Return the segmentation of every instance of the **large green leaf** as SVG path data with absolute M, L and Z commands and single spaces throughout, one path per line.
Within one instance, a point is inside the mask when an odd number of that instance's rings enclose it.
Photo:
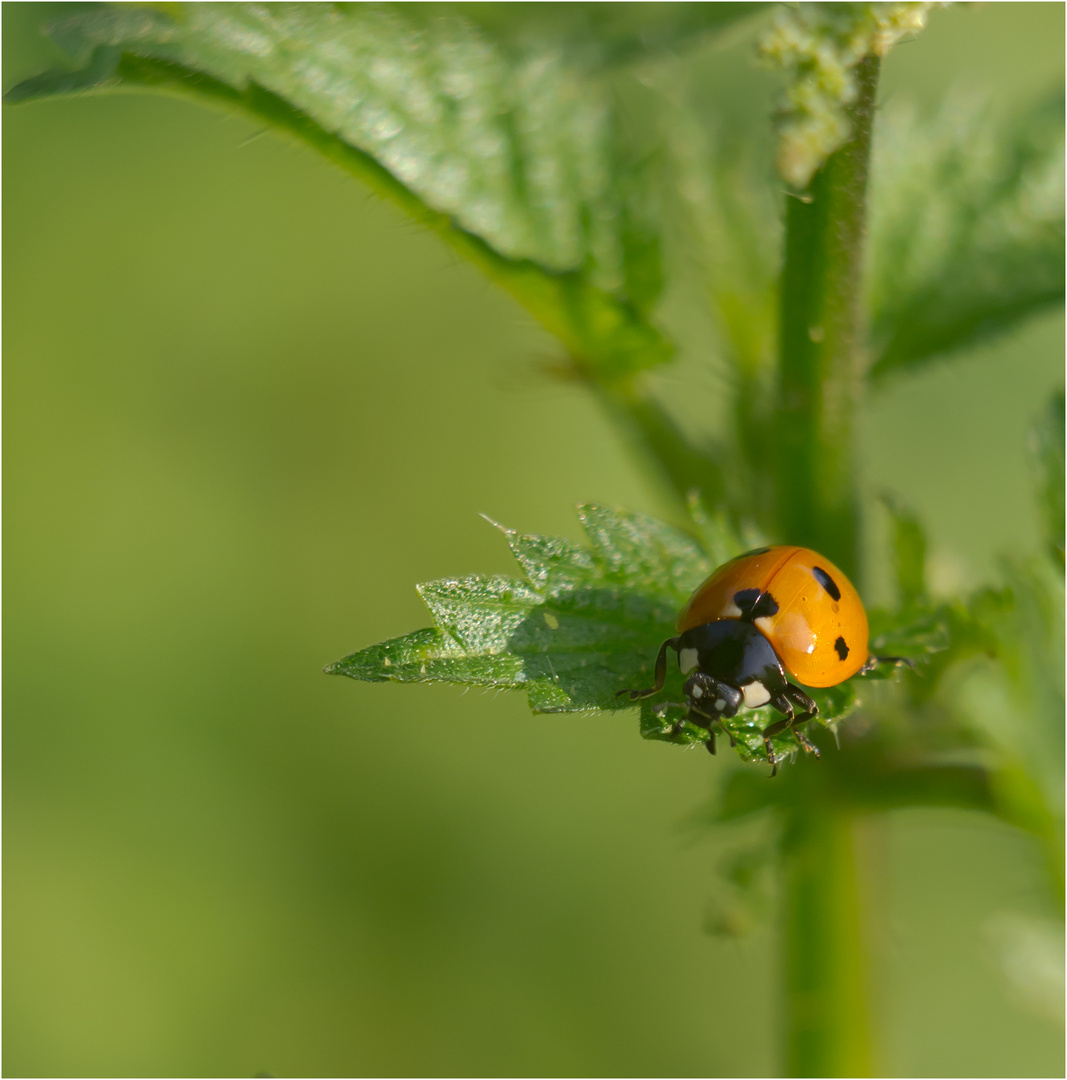
M 889 112 L 877 134 L 872 172 L 872 225 L 870 286 L 872 378 L 877 382 L 898 371 L 909 370 L 1010 328 L 1037 312 L 1062 302 L 1064 289 L 1063 99 L 1061 93 L 1021 116 L 1000 120 L 990 108 L 951 98 L 939 115 L 925 122 L 907 108 Z
M 557 43 L 506 49 L 467 19 L 421 7 L 380 5 L 199 3 L 159 5 L 164 11 L 131 5 L 101 5 L 55 24 L 51 34 L 83 67 L 29 79 L 8 93 L 7 101 L 24 101 L 56 94 L 143 88 L 188 95 L 228 108 L 239 107 L 308 142 L 369 182 L 486 269 L 561 338 L 579 366 L 598 376 L 619 376 L 666 360 L 671 349 L 647 317 L 659 291 L 658 236 L 646 157 L 629 150 L 620 134 L 609 84 L 585 60 Z

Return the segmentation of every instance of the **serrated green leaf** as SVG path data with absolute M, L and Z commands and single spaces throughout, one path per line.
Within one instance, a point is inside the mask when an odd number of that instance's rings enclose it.
M 555 46 L 511 52 L 460 16 L 433 14 L 403 5 L 208 3 L 165 5 L 165 11 L 105 4 L 56 24 L 54 37 L 88 67 L 29 79 L 8 93 L 7 101 L 23 101 L 59 93 L 138 88 L 177 93 L 231 109 L 238 107 L 305 141 L 372 185 L 485 269 L 563 341 L 579 369 L 597 378 L 621 377 L 669 359 L 671 347 L 645 317 L 658 292 L 658 229 L 650 216 L 650 191 L 641 181 L 641 169 L 619 136 L 610 89 L 604 80 Z
M 439 682 L 527 690 L 530 707 L 536 712 L 617 711 L 633 707 L 620 691 L 648 686 L 654 679 L 654 662 L 662 642 L 673 635 L 676 613 L 711 568 L 707 553 L 690 535 L 647 516 L 589 504 L 579 508 L 579 516 L 591 544 L 587 548 L 559 538 L 524 535 L 500 526 L 523 570 L 525 581 L 499 575 L 439 580 L 418 587 L 436 626 L 359 651 L 328 667 L 327 672 L 366 681 Z M 669 664 L 664 692 L 640 704 L 641 733 L 646 737 L 685 745 L 708 742 L 708 731 L 689 722 L 682 705 L 683 679 L 676 664 Z M 722 745 L 731 739 L 743 761 L 767 761 L 762 731 L 779 716 L 768 708 L 749 710 L 722 722 Z M 831 727 L 856 705 L 855 686 L 810 691 L 820 707 L 819 721 Z M 729 558 L 738 553 L 740 542 L 719 514 L 712 514 L 711 536 Z M 794 758 L 799 747 L 790 732 L 773 737 L 774 754 L 781 762 Z
M 599 580 L 600 571 L 592 554 L 589 550 L 562 538 L 522 534 L 508 528 L 486 517 L 488 521 L 504 533 L 512 553 L 520 565 L 530 584 L 544 596 L 551 597 L 562 591 L 568 591 L 582 585 L 587 585 Z
M 441 580 L 420 585 L 418 591 L 430 610 L 436 625 L 451 635 L 459 646 L 470 652 L 494 654 L 507 648 L 512 636 L 534 608 L 542 603 L 540 596 L 516 581 L 501 576 Z
M 887 111 L 876 141 L 872 171 L 870 276 L 872 379 L 877 383 L 896 372 L 915 369 L 944 354 L 960 350 L 1014 326 L 1035 313 L 1062 302 L 1064 289 L 1063 100 L 1061 93 L 1021 116 L 999 121 L 989 108 L 952 98 L 937 117 L 925 122 L 906 109 Z
M 327 667 L 326 674 L 340 674 L 363 681 L 444 682 L 482 686 L 518 688 L 523 685 L 521 660 L 511 655 L 472 654 L 461 649 L 450 636 L 437 629 L 425 629 L 365 649 Z
M 617 699 L 618 692 L 651 677 L 652 662 L 662 640 L 672 634 L 676 605 L 659 584 L 642 581 L 643 590 L 623 588 L 621 581 L 605 573 L 617 557 L 611 538 L 630 544 L 636 534 L 657 536 L 661 545 L 646 564 L 649 574 L 661 570 L 672 549 L 663 547 L 669 539 L 679 545 L 679 533 L 640 517 L 596 507 L 593 516 L 599 524 L 600 557 L 565 540 L 523 535 L 504 530 L 528 577 L 524 582 L 501 576 L 448 579 L 421 585 L 419 591 L 434 617 L 435 628 L 363 650 L 329 667 L 328 672 L 365 680 L 442 681 L 484 686 L 526 687 L 532 709 L 544 712 L 626 708 L 629 702 Z
M 713 569 L 707 556 L 692 537 L 668 525 L 641 514 L 621 512 L 607 507 L 587 505 L 579 508 L 579 517 L 605 579 L 624 587 L 641 587 L 670 598 L 679 604 L 685 601 L 696 587 Z
M 1033 431 L 1032 448 L 1040 473 L 1039 503 L 1045 526 L 1047 548 L 1062 571 L 1064 567 L 1065 554 L 1065 397 L 1062 391 L 1051 398 L 1042 418 Z

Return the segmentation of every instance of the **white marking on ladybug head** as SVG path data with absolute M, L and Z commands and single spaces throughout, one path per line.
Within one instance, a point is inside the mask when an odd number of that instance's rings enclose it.
M 744 699 L 744 703 L 747 708 L 755 708 L 764 705 L 770 700 L 771 694 L 763 684 L 757 680 L 742 687 L 741 688 Z
M 725 707 L 726 703 L 724 699 L 718 698 L 714 703 L 716 710 L 722 711 Z
M 699 658 L 697 649 L 693 648 L 686 648 L 679 651 L 679 663 L 680 669 L 683 674 L 688 674 L 695 669 L 698 665 Z
M 691 689 L 690 693 L 693 698 L 698 699 L 702 697 L 704 693 L 703 689 L 700 685 L 696 685 Z

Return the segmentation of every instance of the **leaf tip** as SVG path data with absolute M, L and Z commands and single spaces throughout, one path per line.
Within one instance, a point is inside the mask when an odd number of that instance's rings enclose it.
M 507 536 L 510 536 L 514 534 L 515 530 L 511 529 L 497 521 L 486 513 L 480 512 L 479 516 L 489 524 L 503 533 Z

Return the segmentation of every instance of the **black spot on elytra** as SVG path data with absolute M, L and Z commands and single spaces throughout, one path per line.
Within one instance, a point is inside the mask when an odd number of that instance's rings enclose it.
M 821 568 L 817 566 L 813 568 L 813 574 L 823 588 L 835 601 L 839 601 L 841 597 L 840 591 L 836 583 L 828 573 Z
M 742 618 L 749 621 L 754 621 L 759 618 L 775 615 L 778 611 L 780 606 L 769 592 L 762 592 L 755 588 L 738 591 L 734 596 L 734 601 L 740 610 Z
M 849 653 L 849 648 L 843 637 L 839 636 L 834 643 L 834 647 L 841 661 L 844 661 L 847 657 Z

